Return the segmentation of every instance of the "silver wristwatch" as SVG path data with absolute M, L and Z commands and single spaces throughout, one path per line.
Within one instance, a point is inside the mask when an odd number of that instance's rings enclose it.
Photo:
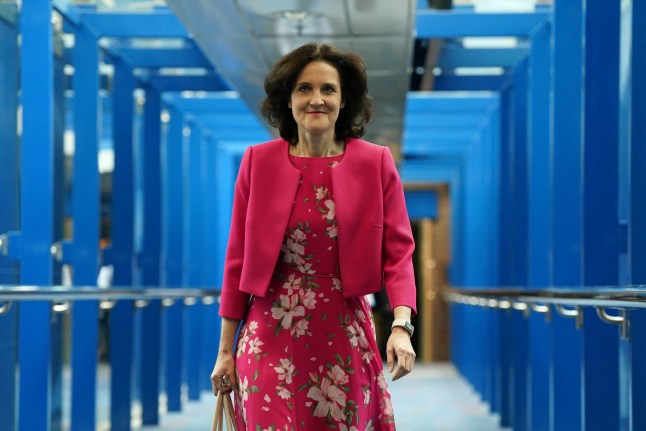
M 414 327 L 411 323 L 411 322 L 405 319 L 395 319 L 392 324 L 391 326 L 391 330 L 395 327 L 401 327 L 405 329 L 410 334 L 411 338 L 414 332 Z

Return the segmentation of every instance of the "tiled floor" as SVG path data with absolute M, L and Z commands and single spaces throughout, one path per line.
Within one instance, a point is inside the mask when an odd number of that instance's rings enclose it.
M 397 382 L 390 382 L 390 388 L 394 404 L 397 427 L 401 431 L 501 431 L 498 417 L 489 413 L 487 406 L 481 403 L 478 397 L 450 364 L 417 365 L 413 374 Z M 162 416 L 160 427 L 143 427 L 148 431 L 159 430 L 204 431 L 209 429 L 214 398 L 205 392 L 199 402 L 186 403 L 183 413 L 169 413 Z

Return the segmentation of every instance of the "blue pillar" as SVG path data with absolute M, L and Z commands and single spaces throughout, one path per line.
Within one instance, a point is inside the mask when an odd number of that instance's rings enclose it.
M 554 74 L 553 78 L 554 98 L 553 191 L 553 285 L 558 286 L 575 287 L 583 284 L 582 274 L 583 216 L 582 198 L 583 104 L 583 0 L 573 1 L 556 1 L 554 7 Z M 551 333 L 553 348 L 551 354 L 550 396 L 551 400 L 550 430 L 582 430 L 582 390 L 581 386 L 582 332 L 576 329 L 573 319 L 566 318 L 554 313 L 552 318 Z
M 65 201 L 66 194 L 65 179 L 65 169 L 64 138 L 66 125 L 67 107 L 66 109 L 67 99 L 65 95 L 65 62 L 63 56 L 56 55 L 54 65 L 54 156 L 53 160 L 54 166 L 53 240 L 58 243 L 63 240 L 64 235 Z M 50 371 L 52 381 L 51 402 L 51 421 L 52 431 L 62 430 L 63 410 L 63 375 L 65 342 L 64 337 L 66 319 L 58 315 L 54 315 L 52 319 L 51 331 L 52 353 L 52 359 Z M 52 284 L 60 286 L 62 279 L 62 261 L 56 261 L 53 266 Z M 62 41 L 58 38 L 54 43 L 58 46 L 62 45 Z
M 583 211 L 584 217 L 583 232 L 584 254 L 583 269 L 584 283 L 588 286 L 614 286 L 618 284 L 620 250 L 618 212 L 618 182 L 619 62 L 619 42 L 620 4 L 596 0 L 586 0 L 585 11 L 585 75 L 584 120 Z M 587 310 L 584 334 L 583 385 L 584 389 L 584 429 L 591 431 L 615 429 L 619 428 L 619 410 L 618 329 L 599 322 L 592 310 Z
M 76 27 L 73 57 L 75 71 L 73 79 L 74 93 L 74 118 L 75 142 L 72 207 L 73 223 L 73 244 L 71 260 L 73 267 L 74 284 L 78 286 L 96 286 L 99 263 L 99 229 L 100 181 L 97 163 L 98 159 L 100 134 L 99 125 L 100 110 L 99 89 L 99 50 L 97 38 L 84 25 Z M 96 428 L 96 412 L 98 329 L 98 307 L 96 301 L 79 301 L 73 304 L 72 326 L 71 330 L 72 410 L 71 424 L 73 429 L 92 431 Z
M 618 214 L 621 238 L 621 243 L 619 259 L 619 286 L 631 285 L 630 233 L 631 207 L 631 126 L 632 90 L 631 86 L 632 46 L 632 1 L 622 3 L 620 21 L 619 72 L 619 139 L 618 145 L 619 161 Z M 632 340 L 622 338 L 619 342 L 619 429 L 624 430 L 633 430 L 631 423 L 633 385 L 632 380 L 633 368 L 635 373 L 639 373 L 639 366 L 633 367 L 632 349 Z M 632 328 L 638 330 L 637 334 L 642 334 L 645 328 L 640 324 L 643 319 L 642 314 L 639 310 L 632 310 L 629 317 L 634 324 Z M 637 336 L 637 340 L 643 337 Z M 639 361 L 639 355 L 635 359 Z
M 532 41 L 530 63 L 530 113 L 530 144 L 528 152 L 528 211 L 529 219 L 527 286 L 535 288 L 542 288 L 550 284 L 552 268 L 550 256 L 552 216 L 549 211 L 551 200 L 550 182 L 552 173 L 551 155 L 552 141 L 550 132 L 552 115 L 551 104 L 551 87 L 550 74 L 552 61 L 551 50 L 552 24 L 545 24 L 532 35 Z M 548 334 L 549 328 L 542 315 L 533 314 L 528 323 L 529 338 L 527 358 L 529 362 L 527 384 L 529 398 L 517 398 L 514 428 L 518 430 L 545 429 L 549 416 L 549 356 L 550 346 Z M 525 393 L 518 393 L 516 397 L 523 397 Z
M 47 0 L 33 0 L 27 8 L 23 8 L 20 15 L 20 24 L 22 39 L 20 62 L 23 115 L 23 127 L 21 147 L 21 227 L 22 231 L 20 261 L 21 266 L 20 283 L 25 284 L 48 286 L 52 284 L 52 260 L 50 250 L 53 238 L 53 105 L 53 54 L 51 14 L 51 2 Z M 50 304 L 46 302 L 29 302 L 21 305 L 19 321 L 19 352 L 20 370 L 18 428 L 22 430 L 41 430 L 46 431 L 50 429 L 50 393 L 51 383 L 49 370 L 51 359 Z
M 19 227 L 19 189 L 17 120 L 18 98 L 18 65 L 16 60 L 18 56 L 17 25 L 0 19 L 0 197 L 0 234 L 10 231 L 16 231 Z M 0 422 L 0 431 L 13 431 L 15 427 L 16 386 L 17 387 L 15 368 L 17 357 L 17 307 L 13 306 L 7 313 L 0 317 L 0 359 L 0 393 L 0 402 L 3 418 Z M 12 285 L 18 283 L 18 268 L 16 264 L 0 254 L 0 284 Z
M 161 106 L 160 95 L 152 86 L 145 85 L 145 102 L 143 139 L 141 153 L 143 163 L 142 170 L 143 215 L 142 246 L 139 265 L 141 273 L 141 282 L 144 287 L 155 287 L 160 285 L 161 222 L 160 218 L 161 210 L 161 129 L 160 124 Z M 156 300 L 141 310 L 141 388 L 142 420 L 144 425 L 153 425 L 159 423 L 159 398 L 161 361 L 161 322 L 160 301 Z
M 135 196 L 133 130 L 135 80 L 129 67 L 123 61 L 116 59 L 114 63 L 113 118 L 114 163 L 111 221 L 111 233 L 112 237 L 110 254 L 113 267 L 113 284 L 121 288 L 131 288 L 133 283 L 134 247 L 134 197 Z M 110 394 L 110 418 L 112 429 L 130 431 L 133 381 L 132 370 L 134 334 L 134 327 L 132 301 L 119 301 L 111 311 L 109 320 L 110 336 L 111 389 Z
M 643 30 L 646 26 L 646 5 L 643 1 L 632 0 L 632 48 L 629 54 L 631 61 L 631 85 L 630 103 L 631 107 L 630 138 L 630 227 L 629 238 L 631 254 L 631 284 L 646 284 L 646 265 L 640 264 L 646 260 L 646 200 L 643 193 L 646 188 L 646 171 L 645 167 L 646 153 L 646 124 L 638 119 L 646 118 L 646 75 L 646 59 L 643 54 L 646 50 L 646 35 Z
M 646 200 L 643 195 L 646 188 L 646 123 L 637 119 L 646 118 L 646 59 L 643 54 L 646 50 L 646 3 L 638 0 L 632 0 L 631 48 L 628 54 L 630 58 L 630 91 L 629 98 L 631 123 L 629 131 L 630 153 L 630 179 L 629 196 L 630 202 L 629 223 L 630 271 L 631 283 L 637 285 L 646 285 L 646 268 L 642 262 L 646 262 Z M 629 394 L 632 398 L 629 407 L 629 416 L 631 424 L 631 431 L 646 429 L 646 411 L 642 406 L 646 405 L 646 371 L 642 365 L 646 362 L 646 311 L 640 310 L 632 313 L 631 330 L 632 334 L 630 355 Z
M 182 267 L 184 224 L 183 226 L 184 208 L 183 180 L 186 171 L 184 167 L 184 141 L 183 130 L 184 126 L 183 113 L 171 103 L 167 106 L 170 116 L 170 120 L 164 141 L 163 164 L 164 168 L 163 177 L 163 191 L 164 195 L 163 206 L 163 248 L 164 252 L 163 283 L 166 287 L 178 287 L 182 286 L 183 265 Z M 182 303 L 177 303 L 165 309 L 164 332 L 164 372 L 168 411 L 181 411 L 182 361 L 183 317 L 183 311 L 184 307 Z
M 205 149 L 205 139 L 202 129 L 192 123 L 190 139 L 187 140 L 188 170 L 185 187 L 186 198 L 185 219 L 186 225 L 185 229 L 184 262 L 186 282 L 186 286 L 198 288 L 203 285 L 201 265 L 203 261 L 203 226 L 204 190 L 203 183 L 206 154 Z M 186 356 L 187 380 L 189 399 L 194 400 L 199 399 L 202 386 L 201 380 L 200 365 L 203 360 L 201 346 L 203 334 L 202 317 L 204 310 L 203 304 L 198 303 L 188 308 L 186 312 L 187 323 L 186 330 Z
M 218 246 L 217 239 L 217 213 L 221 198 L 215 193 L 218 176 L 216 169 L 217 149 L 217 143 L 213 138 L 206 142 L 205 153 L 204 184 L 202 198 L 204 202 L 204 220 L 203 224 L 204 230 L 203 255 L 203 287 L 215 287 L 217 282 L 217 273 L 214 268 L 217 264 L 217 250 Z M 217 355 L 218 343 L 220 332 L 217 301 L 204 305 L 204 312 L 202 325 L 204 329 L 201 343 L 202 347 L 200 381 L 202 389 L 207 390 L 211 389 L 210 377 Z
M 506 163 L 509 177 L 508 184 L 503 183 L 510 219 L 514 221 L 509 226 L 507 241 L 501 247 L 506 247 L 509 260 L 504 259 L 500 260 L 507 268 L 502 270 L 502 284 L 509 286 L 522 286 L 527 283 L 528 271 L 528 223 L 522 222 L 528 218 L 528 155 L 529 147 L 527 138 L 528 134 L 528 60 L 523 60 L 515 66 L 513 73 L 513 87 L 510 91 L 509 136 L 509 158 Z M 514 407 L 516 395 L 515 385 L 519 378 L 517 373 L 511 370 L 517 370 L 519 357 L 527 360 L 526 343 L 522 344 L 522 351 L 517 351 L 515 343 L 518 339 L 518 333 L 515 328 L 515 324 L 521 324 L 527 331 L 527 322 L 508 311 L 500 311 L 499 316 L 500 340 L 499 375 L 498 380 L 500 387 L 500 405 L 501 425 L 506 427 L 513 426 L 515 414 Z M 524 337 L 520 337 L 521 344 Z

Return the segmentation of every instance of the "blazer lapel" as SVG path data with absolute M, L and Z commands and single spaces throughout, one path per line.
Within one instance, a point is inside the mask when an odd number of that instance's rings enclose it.
M 289 220 L 301 176 L 300 171 L 293 166 L 288 158 L 287 142 L 281 140 L 276 142 L 276 147 L 262 153 L 255 153 L 259 160 L 252 160 L 252 193 L 248 215 L 251 219 L 248 223 L 249 232 L 252 236 L 253 248 L 250 252 L 255 256 L 253 260 L 255 267 L 253 272 L 270 278 L 263 280 L 253 280 L 263 286 L 267 286 L 279 255 L 280 249 Z

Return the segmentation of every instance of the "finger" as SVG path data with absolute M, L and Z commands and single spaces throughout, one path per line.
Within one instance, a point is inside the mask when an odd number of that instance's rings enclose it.
M 392 379 L 394 381 L 406 375 L 411 371 L 411 367 L 410 356 L 404 353 L 398 353 L 397 368 L 395 373 Z
M 413 354 L 409 353 L 406 354 L 405 368 L 407 372 L 408 373 L 412 372 L 414 365 L 415 358 Z
M 394 368 L 394 350 L 392 347 L 388 347 L 387 350 L 387 363 L 389 372 L 392 373 Z
M 392 381 L 395 381 L 399 379 L 405 375 L 405 371 L 401 365 L 401 364 L 398 363 L 396 370 L 395 368 L 395 373 L 393 374 Z

